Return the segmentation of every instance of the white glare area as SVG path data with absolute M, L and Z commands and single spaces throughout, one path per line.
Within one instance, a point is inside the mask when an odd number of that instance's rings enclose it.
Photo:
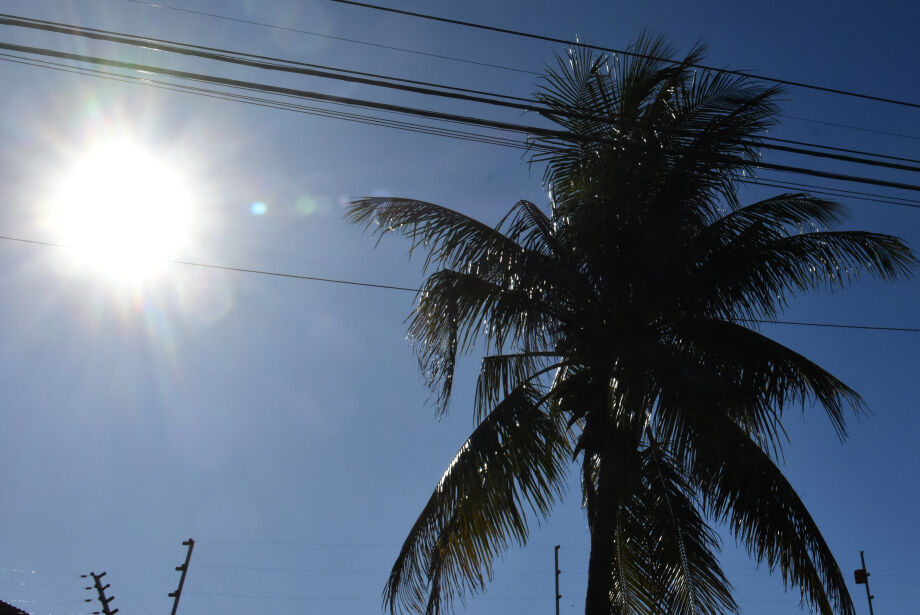
M 137 283 L 143 282 L 163 268 L 165 259 L 175 258 L 190 240 L 192 233 L 194 194 L 180 167 L 153 150 L 129 141 L 110 141 L 89 148 L 75 155 L 71 168 L 67 169 L 53 188 L 45 219 L 55 242 L 74 249 L 76 264 L 87 266 L 121 280 Z

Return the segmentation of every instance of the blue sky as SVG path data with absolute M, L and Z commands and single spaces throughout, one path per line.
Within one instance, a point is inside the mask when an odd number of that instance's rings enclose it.
M 89 613 L 80 573 L 105 570 L 122 615 L 165 613 L 188 536 L 198 540 L 179 612 L 191 615 L 324 612 L 350 614 L 380 612 L 380 592 L 397 548 L 443 470 L 473 425 L 469 411 L 476 357 L 463 364 L 450 414 L 436 421 L 403 330 L 413 294 L 175 265 L 141 286 L 114 282 L 93 269 L 74 267 L 70 250 L 0 240 L 0 318 L 5 336 L 0 348 L 0 598 L 36 614 Z M 421 262 L 406 259 L 406 244 L 393 237 L 380 245 L 341 218 L 342 202 L 364 195 L 401 195 L 437 202 L 494 223 L 519 198 L 546 205 L 538 167 L 530 168 L 519 150 L 352 123 L 0 62 L 2 118 L 0 125 L 0 235 L 50 242 L 41 212 L 55 178 L 104 136 L 122 135 L 159 152 L 195 185 L 197 232 L 176 258 L 194 262 L 413 287 L 421 282 Z M 841 445 L 819 412 L 790 413 L 786 468 L 849 578 L 865 549 L 879 613 L 913 613 L 920 596 L 917 470 L 917 334 L 766 326 L 763 331 L 819 362 L 863 394 L 872 413 L 851 424 L 851 438 Z M 646 29 L 665 35 L 682 52 L 699 39 L 709 43 L 709 64 L 920 102 L 915 40 L 920 6 L 898 1 L 817 3 L 659 2 L 471 2 L 391 2 L 391 6 L 621 48 Z M 184 8 L 314 32 L 297 33 L 117 0 L 6 0 L 2 12 L 527 97 L 556 46 L 329 3 L 189 0 Z M 574 480 L 568 498 L 542 526 L 535 522 L 530 546 L 507 552 L 487 593 L 456 608 L 459 613 L 553 612 L 552 546 L 560 543 L 562 613 L 582 612 L 588 536 Z M 917 158 L 918 111 L 790 88 L 773 136 Z M 306 77 L 287 76 L 3 26 L 0 41 L 109 57 L 522 123 L 538 121 L 524 114 Z M 918 327 L 916 280 L 891 287 L 864 281 L 841 293 L 793 301 L 789 320 Z M 796 612 L 799 600 L 726 540 L 723 560 L 745 614 Z M 845 226 L 896 234 L 918 249 L 920 234 L 916 209 L 845 199 L 853 215 Z M 767 160 L 915 183 L 911 175 L 771 154 Z M 512 67 L 499 69 L 348 42 L 344 38 Z M 914 199 L 911 193 L 787 176 L 791 180 Z M 858 613 L 868 612 L 862 586 L 850 585 Z M 152 190 L 160 178 L 148 177 L 137 190 Z M 776 191 L 747 189 L 748 201 Z

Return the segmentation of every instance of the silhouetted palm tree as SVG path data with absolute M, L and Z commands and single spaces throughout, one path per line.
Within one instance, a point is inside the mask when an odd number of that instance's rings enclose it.
M 427 254 L 426 268 L 432 268 L 408 325 L 440 412 L 449 400 L 456 358 L 479 339 L 486 347 L 474 399 L 478 426 L 453 459 L 405 541 L 385 588 L 385 601 L 392 611 L 440 612 L 455 598 L 484 589 L 496 554 L 528 537 L 527 515 L 545 516 L 560 496 L 571 460 L 580 462 L 583 497 L 591 534 L 586 613 L 719 613 L 738 610 L 717 559 L 718 539 L 709 523 L 723 524 L 758 562 L 780 572 L 785 584 L 799 587 L 803 600 L 824 613 L 854 613 L 839 567 L 809 513 L 775 463 L 784 434 L 781 419 L 785 409 L 813 402 L 824 408 L 841 438 L 845 435 L 845 411 L 863 406 L 856 392 L 806 358 L 757 332 L 751 320 L 775 318 L 794 294 L 842 287 L 864 273 L 886 280 L 908 275 L 916 263 L 909 249 L 894 237 L 866 232 L 825 230 L 842 219 L 842 206 L 804 194 L 784 194 L 742 207 L 737 197 L 738 181 L 757 168 L 759 135 L 774 121 L 776 89 L 758 86 L 749 79 L 692 69 L 704 50 L 698 46 L 678 65 L 656 60 L 672 54 L 660 41 L 642 38 L 633 49 L 646 57 L 608 59 L 577 50 L 560 57 L 537 97 L 566 135 L 534 138 L 534 160 L 545 164 L 552 211 L 521 200 L 495 228 L 441 206 L 403 198 L 367 198 L 353 202 L 347 214 L 379 236 L 397 230 Z

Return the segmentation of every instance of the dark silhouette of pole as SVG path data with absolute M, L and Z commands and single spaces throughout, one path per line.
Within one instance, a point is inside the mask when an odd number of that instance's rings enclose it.
M 106 575 L 106 571 L 98 575 L 91 571 L 90 575 L 94 581 L 94 587 L 98 593 L 98 597 L 105 615 L 115 615 L 119 609 L 110 610 L 108 603 L 114 600 L 114 596 L 110 597 L 106 597 L 105 590 L 109 588 L 110 584 L 103 586 L 101 581 L 102 577 Z M 81 575 L 85 579 L 88 575 Z M 92 587 L 87 587 L 87 589 L 92 589 Z
M 860 551 L 860 555 L 862 566 L 863 567 L 854 571 L 854 576 L 856 584 L 864 584 L 866 587 L 866 593 L 868 601 L 870 615 L 874 615 L 872 603 L 874 596 L 871 594 L 869 586 L 868 578 L 870 574 L 867 570 L 863 551 Z
M 559 615 L 560 611 L 560 600 L 562 596 L 559 592 L 559 576 L 561 572 L 559 568 L 559 553 L 560 545 L 556 545 L 554 549 L 555 586 L 555 614 Z
M 177 590 L 168 594 L 168 596 L 174 598 L 174 603 L 172 608 L 171 615 L 176 615 L 179 601 L 186 577 L 194 545 L 194 540 L 191 538 L 181 544 L 188 547 L 187 555 L 183 565 L 176 567 L 176 571 L 180 571 L 181 573 L 179 584 Z

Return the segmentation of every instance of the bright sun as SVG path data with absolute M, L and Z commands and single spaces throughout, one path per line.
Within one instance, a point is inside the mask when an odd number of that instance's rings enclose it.
M 79 155 L 54 188 L 49 204 L 47 222 L 56 242 L 76 249 L 81 264 L 89 265 L 118 279 L 138 283 L 147 280 L 162 267 L 165 259 L 175 258 L 188 243 L 192 233 L 192 212 L 194 200 L 191 186 L 177 165 L 153 150 L 127 140 L 113 140 L 93 146 Z

